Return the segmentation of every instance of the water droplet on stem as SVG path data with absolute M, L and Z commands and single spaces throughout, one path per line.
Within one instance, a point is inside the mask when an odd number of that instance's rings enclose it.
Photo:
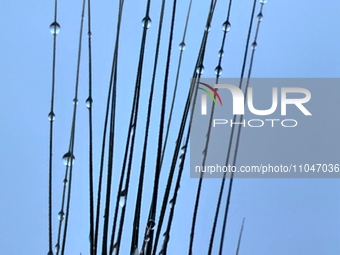
M 144 18 L 143 17 L 142 23 L 142 27 L 146 27 L 147 29 L 151 27 L 152 22 L 149 16 L 148 16 Z
M 63 159 L 63 162 L 65 166 L 71 166 L 74 162 L 75 158 L 73 154 L 70 152 L 66 152 L 68 153 L 65 153 L 62 159 Z
M 50 29 L 51 34 L 55 35 L 59 34 L 60 30 L 60 26 L 58 22 L 53 22 L 52 24 L 51 22 Z

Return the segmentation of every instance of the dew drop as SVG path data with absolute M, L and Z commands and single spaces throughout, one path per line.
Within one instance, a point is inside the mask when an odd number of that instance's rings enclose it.
M 75 158 L 73 154 L 70 152 L 66 152 L 68 153 L 65 153 L 62 159 L 63 159 L 63 162 L 65 166 L 71 166 L 74 162 Z
M 51 34 L 55 35 L 59 34 L 60 30 L 60 26 L 58 22 L 53 22 L 52 24 L 51 22 L 50 29 Z
M 115 243 L 113 247 L 113 250 L 112 255 L 116 255 L 117 253 L 117 243 Z
M 50 251 L 46 254 L 49 255 L 53 255 L 53 253 L 54 252 Z
M 155 221 L 152 219 L 148 221 L 147 226 L 149 229 L 153 229 L 155 225 Z
M 139 252 L 137 246 L 132 253 L 131 255 L 139 255 Z
M 51 111 L 48 115 L 48 118 L 50 121 L 54 121 L 55 119 L 55 114 L 52 112 Z
M 229 21 L 225 21 L 222 26 L 223 31 L 229 32 L 231 27 L 231 23 L 230 25 Z
M 184 51 L 186 47 L 186 44 L 184 42 L 184 41 L 179 44 L 179 49 L 182 51 Z
M 261 11 L 257 16 L 259 22 L 260 21 L 261 22 L 263 18 L 263 15 Z
M 252 44 L 252 48 L 254 51 L 257 47 L 257 44 L 258 43 L 254 42 Z
M 203 74 L 204 72 L 204 68 L 203 64 L 202 64 L 198 66 L 196 70 L 196 73 L 199 74 Z
M 224 51 L 222 50 L 221 49 L 218 53 L 218 57 L 223 57 L 224 55 Z
M 79 105 L 78 104 L 78 99 L 74 98 L 76 99 L 73 99 L 73 104 Z
M 131 138 L 133 136 L 135 132 L 135 128 L 131 128 L 130 133 Z M 134 125 L 133 124 L 133 126 L 134 126 Z
M 85 103 L 87 108 L 90 109 L 92 105 L 93 101 L 91 97 L 88 97 Z
M 151 238 L 150 239 L 150 235 L 147 235 L 145 238 L 145 242 L 149 242 Z
M 170 208 L 170 210 L 173 206 L 173 202 L 174 202 L 172 198 L 169 202 Z
M 64 218 L 64 213 L 65 212 L 61 211 L 58 213 L 58 217 L 59 221 L 62 221 Z
M 260 3 L 263 4 L 267 3 L 267 0 L 260 0 Z
M 184 153 L 186 148 L 186 146 L 184 144 L 181 148 L 181 153 Z
M 148 16 L 144 18 L 143 17 L 142 23 L 142 27 L 146 27 L 147 29 L 151 27 L 151 24 L 152 22 L 149 16 Z
M 66 186 L 68 182 L 69 181 L 65 178 L 63 181 L 64 185 Z
M 88 33 L 88 37 L 91 37 L 92 36 L 92 32 L 89 31 Z
M 163 234 L 164 242 L 167 242 L 169 240 L 169 236 L 168 232 L 166 232 Z
M 215 74 L 219 76 L 222 74 L 222 70 L 223 71 L 221 66 L 219 64 L 215 69 Z
M 211 28 L 210 24 L 209 26 L 208 24 L 205 28 L 205 31 L 210 32 Z
M 126 200 L 125 196 L 121 196 L 119 202 L 120 207 L 124 207 L 125 205 Z
M 58 253 L 59 251 L 59 244 L 58 242 L 55 246 L 55 253 Z
M 125 189 L 121 191 L 119 195 L 120 195 L 119 203 L 120 207 L 124 207 L 126 202 L 126 191 Z

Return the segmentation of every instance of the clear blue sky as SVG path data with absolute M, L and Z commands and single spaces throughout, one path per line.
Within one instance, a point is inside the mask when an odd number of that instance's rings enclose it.
M 49 110 L 51 84 L 52 38 L 48 28 L 53 19 L 53 1 L 45 2 L 28 0 L 17 2 L 6 1 L 2 5 L 0 19 L 0 64 L 1 68 L 0 85 L 0 158 L 2 165 L 0 184 L 1 215 L 0 220 L 0 254 L 16 255 L 27 253 L 46 254 L 48 246 L 47 231 L 48 136 L 49 124 L 47 117 Z M 235 181 L 231 206 L 230 221 L 227 231 L 225 254 L 234 254 L 238 232 L 243 217 L 247 218 L 242 246 L 240 254 L 284 255 L 288 254 L 335 255 L 340 254 L 339 233 L 340 226 L 339 187 L 340 182 L 336 179 L 247 179 Z M 340 64 L 339 27 L 340 5 L 335 1 L 270 1 L 265 5 L 252 77 L 312 78 L 339 77 Z M 61 158 L 68 148 L 74 86 L 81 5 L 81 1 L 60 1 L 58 8 L 58 21 L 62 28 L 58 36 L 55 123 L 54 174 L 54 243 L 56 239 L 57 216 L 60 206 L 62 184 L 64 169 Z M 74 184 L 73 189 L 67 254 L 88 254 L 87 124 L 87 110 L 84 103 L 87 97 L 87 57 L 85 36 L 81 76 L 75 152 Z M 112 54 L 118 1 L 92 2 L 94 77 L 94 119 L 96 171 L 98 172 L 102 127 Z M 145 10 L 145 1 L 126 1 L 123 20 L 123 30 L 120 40 L 118 117 L 119 121 L 115 162 L 116 169 L 120 168 L 128 117 L 126 113 L 130 110 L 142 30 L 141 23 Z M 231 30 L 228 36 L 223 63 L 223 77 L 239 77 L 252 1 L 241 0 L 234 3 L 231 15 Z M 204 28 L 209 2 L 194 0 L 186 43 L 177 104 L 174 120 L 178 123 Z M 198 179 L 189 179 L 189 169 L 184 173 L 168 254 L 185 254 L 187 250 L 193 205 Z M 197 255 L 206 254 L 211 225 L 212 213 L 215 207 L 220 180 L 207 180 L 204 184 L 194 250 Z M 225 21 L 228 1 L 218 1 L 206 52 L 204 77 L 213 77 L 222 35 L 221 24 Z M 149 91 L 160 5 L 160 1 L 152 3 L 151 12 L 152 25 L 148 34 L 145 65 L 142 87 L 142 100 L 146 101 Z M 181 40 L 188 1 L 180 1 L 178 5 L 171 70 L 170 84 L 173 85 L 179 51 L 177 47 Z M 164 74 L 171 2 L 169 0 L 157 79 L 158 84 L 162 84 Z M 135 172 L 139 171 L 142 138 L 138 138 L 134 166 Z M 147 183 L 151 185 L 154 161 L 154 155 L 150 154 L 147 161 L 148 166 Z M 141 109 L 138 134 L 143 135 L 146 110 L 145 105 Z M 150 197 L 145 195 L 141 224 L 145 224 Z M 133 208 L 128 206 L 136 199 L 133 190 L 128 203 L 127 217 L 132 216 Z M 132 221 L 128 222 L 123 235 L 123 240 L 129 240 Z M 150 134 L 157 134 L 157 120 L 150 130 Z M 324 147 L 323 153 L 330 153 L 327 144 L 317 144 Z M 150 143 L 150 152 L 156 147 L 156 139 Z M 133 173 L 132 184 L 136 184 L 138 175 Z M 123 245 L 122 252 L 128 252 L 128 245 Z M 157 86 L 156 93 L 160 94 L 161 86 Z M 176 140 L 173 132 L 170 141 Z M 321 125 L 320 132 L 327 132 Z M 160 102 L 155 102 L 156 110 Z M 155 111 L 153 117 L 159 119 Z M 305 146 L 307 152 L 312 148 Z

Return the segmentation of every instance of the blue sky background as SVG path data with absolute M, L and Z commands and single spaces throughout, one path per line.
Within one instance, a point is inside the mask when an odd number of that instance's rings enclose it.
M 48 137 L 49 125 L 47 117 L 50 105 L 52 50 L 52 36 L 49 31 L 49 26 L 53 20 L 53 1 L 45 2 L 29 0 L 20 2 L 8 1 L 3 3 L 0 18 L 0 63 L 1 69 L 0 84 L 0 158 L 2 165 L 0 184 L 1 215 L 0 220 L 0 249 L 2 254 L 15 255 L 25 253 L 47 254 L 48 243 L 47 230 Z M 335 255 L 340 253 L 339 236 L 340 221 L 339 216 L 339 179 L 247 179 L 235 181 L 224 253 L 233 255 L 242 218 L 247 217 L 240 254 L 282 255 L 286 254 Z M 337 1 L 270 1 L 265 5 L 253 70 L 253 77 L 312 78 L 339 77 L 340 61 L 340 51 L 338 44 L 340 35 L 339 24 L 340 9 Z M 62 29 L 58 37 L 55 115 L 54 174 L 54 243 L 56 239 L 57 216 L 60 206 L 62 182 L 65 169 L 61 159 L 68 147 L 71 120 L 81 8 L 81 1 L 59 1 L 57 17 Z M 84 103 L 87 97 L 87 62 L 86 37 L 84 37 L 75 151 L 76 162 L 75 166 L 67 254 L 88 254 L 88 250 L 87 125 L 87 110 Z M 142 28 L 141 23 L 145 10 L 145 1 L 125 1 L 119 60 L 118 117 L 114 183 L 116 187 L 124 146 L 137 65 Z M 103 118 L 112 57 L 118 5 L 118 0 L 92 3 L 93 62 L 95 155 L 96 174 L 98 171 Z M 178 124 L 201 40 L 209 5 L 209 1 L 193 1 L 192 13 L 189 25 L 179 87 L 179 97 L 175 108 L 173 132 L 170 138 L 170 147 L 173 148 Z M 228 35 L 223 62 L 223 77 L 239 77 L 252 1 L 240 0 L 233 4 L 230 21 L 232 26 Z M 197 179 L 189 179 L 189 167 L 183 177 L 168 254 L 186 254 L 188 247 L 189 233 Z M 152 3 L 151 12 L 152 25 L 148 32 L 142 91 L 143 104 L 139 117 L 138 134 L 131 188 L 137 183 L 141 152 L 141 144 L 144 131 L 147 99 L 150 85 L 159 16 L 160 1 Z M 194 254 L 205 254 L 210 234 L 212 214 L 216 202 L 220 180 L 207 180 L 204 184 L 194 248 Z M 213 77 L 222 36 L 221 24 L 225 21 L 228 2 L 218 1 L 207 46 L 204 77 Z M 170 78 L 170 92 L 174 83 L 178 54 L 177 46 L 181 40 L 188 1 L 178 2 Z M 164 75 L 171 3 L 169 0 L 164 26 L 158 72 L 156 94 L 160 95 Z M 146 223 L 151 190 L 146 188 L 152 183 L 155 156 L 149 153 L 147 160 L 147 175 L 143 199 L 142 226 Z M 152 136 L 158 132 L 159 100 L 154 103 Z M 132 215 L 136 192 L 132 189 L 127 205 L 127 220 Z M 132 219 L 125 224 L 123 240 L 130 241 Z M 154 151 L 157 141 L 151 139 L 149 152 Z M 324 147 L 323 154 L 335 149 L 320 143 Z M 122 252 L 128 252 L 129 245 L 122 245 Z M 161 188 L 165 183 L 165 178 L 161 179 Z M 337 119 L 337 114 L 328 118 Z

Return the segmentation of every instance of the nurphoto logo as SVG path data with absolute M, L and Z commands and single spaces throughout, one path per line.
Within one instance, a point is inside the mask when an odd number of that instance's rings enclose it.
M 241 89 L 237 86 L 229 84 L 215 84 L 214 88 L 208 84 L 200 82 L 200 83 L 210 89 L 213 93 L 213 94 L 208 90 L 204 88 L 198 88 L 207 93 L 202 95 L 201 96 L 201 115 L 207 115 L 207 99 L 206 95 L 208 94 L 216 105 L 216 99 L 217 97 L 222 107 L 222 100 L 216 89 L 227 89 L 231 92 L 232 98 L 232 109 L 233 115 L 245 115 L 245 102 L 247 98 L 247 107 L 252 114 L 259 116 L 268 116 L 272 114 L 277 110 L 279 103 L 279 97 L 280 99 L 280 110 L 281 116 L 287 116 L 287 105 L 294 105 L 306 116 L 310 116 L 312 115 L 304 105 L 305 104 L 310 101 L 311 97 L 310 91 L 304 88 L 298 87 L 284 87 L 280 88 L 280 98 L 277 91 L 279 91 L 277 87 L 272 87 L 272 96 L 271 107 L 268 109 L 255 109 L 253 102 L 253 87 L 248 87 L 245 95 Z M 231 127 L 235 124 L 246 126 L 247 123 L 249 127 L 263 127 L 265 122 L 271 122 L 272 127 L 274 127 L 274 121 L 280 121 L 283 127 L 295 127 L 299 123 L 293 119 L 287 119 L 283 120 L 277 119 L 267 119 L 263 120 L 259 119 L 253 119 L 237 123 L 227 119 L 213 119 L 213 126 L 230 123 Z M 299 94 L 300 98 L 289 98 L 289 94 L 293 94 Z M 292 123 L 289 125 L 286 123 Z

